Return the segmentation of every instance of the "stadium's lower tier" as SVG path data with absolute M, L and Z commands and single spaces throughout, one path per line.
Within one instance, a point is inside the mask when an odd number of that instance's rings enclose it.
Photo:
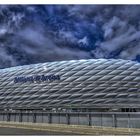
M 0 121 L 15 122 L 24 122 L 41 123 L 58 124 L 77 125 L 97 126 L 106 127 L 112 127 L 131 128 L 140 128 L 140 113 L 132 112 L 58 112 L 32 111 L 15 111 L 17 112 L 10 110 L 12 111 L 0 111 Z

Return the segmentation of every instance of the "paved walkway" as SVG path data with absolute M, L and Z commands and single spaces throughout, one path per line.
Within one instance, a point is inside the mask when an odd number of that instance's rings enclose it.
M 26 129 L 18 128 L 12 128 L 4 127 L 0 127 L 0 133 L 1 137 L 3 134 L 4 136 L 11 135 L 47 135 L 45 136 L 49 135 L 53 136 L 56 135 L 54 136 L 59 135 L 77 135 L 73 133 L 56 132 L 45 131 L 39 130 Z
M 0 135 L 36 135 L 93 135 L 91 136 L 98 135 L 140 135 L 140 129 L 128 128 L 121 128 L 103 127 L 91 126 L 73 125 L 55 124 L 36 123 L 31 123 L 25 122 L 27 123 L 11 122 L 0 122 Z

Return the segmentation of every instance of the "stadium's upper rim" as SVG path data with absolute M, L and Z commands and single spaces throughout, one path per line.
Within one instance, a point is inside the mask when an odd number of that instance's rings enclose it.
M 130 62 L 128 63 L 136 64 L 140 64 L 138 62 L 130 60 L 118 59 L 107 59 L 102 58 L 98 59 L 84 59 L 74 60 L 70 60 L 56 61 L 47 62 L 41 63 L 31 64 L 19 66 L 15 66 L 7 68 L 0 69 L 0 72 L 3 72 L 10 71 L 8 72 L 12 71 L 24 68 L 31 68 L 36 67 L 40 65 L 48 64 L 52 63 L 51 64 L 55 63 L 53 64 L 60 63 L 73 62 L 77 62 L 82 61 L 80 62 L 84 61 L 82 62 L 91 61 L 95 62 L 100 61 L 105 61 L 103 62 L 109 61 L 120 62 L 121 61 L 126 63 Z

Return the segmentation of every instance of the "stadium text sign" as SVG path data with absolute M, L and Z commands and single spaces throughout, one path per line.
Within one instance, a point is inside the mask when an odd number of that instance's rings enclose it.
M 46 75 L 48 76 L 43 75 L 39 75 L 24 77 L 15 77 L 14 79 L 14 83 L 24 83 L 29 82 L 33 83 L 36 82 L 40 82 L 51 81 L 60 80 L 60 75 L 56 75 L 50 74 L 52 75 Z

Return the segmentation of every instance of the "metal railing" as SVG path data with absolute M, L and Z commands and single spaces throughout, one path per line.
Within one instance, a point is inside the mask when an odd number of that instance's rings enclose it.
M 27 122 L 40 123 L 59 124 L 83 125 L 92 126 L 110 127 L 114 127 L 131 128 L 140 128 L 140 113 L 138 112 L 97 112 L 0 112 L 0 121 L 17 122 Z

